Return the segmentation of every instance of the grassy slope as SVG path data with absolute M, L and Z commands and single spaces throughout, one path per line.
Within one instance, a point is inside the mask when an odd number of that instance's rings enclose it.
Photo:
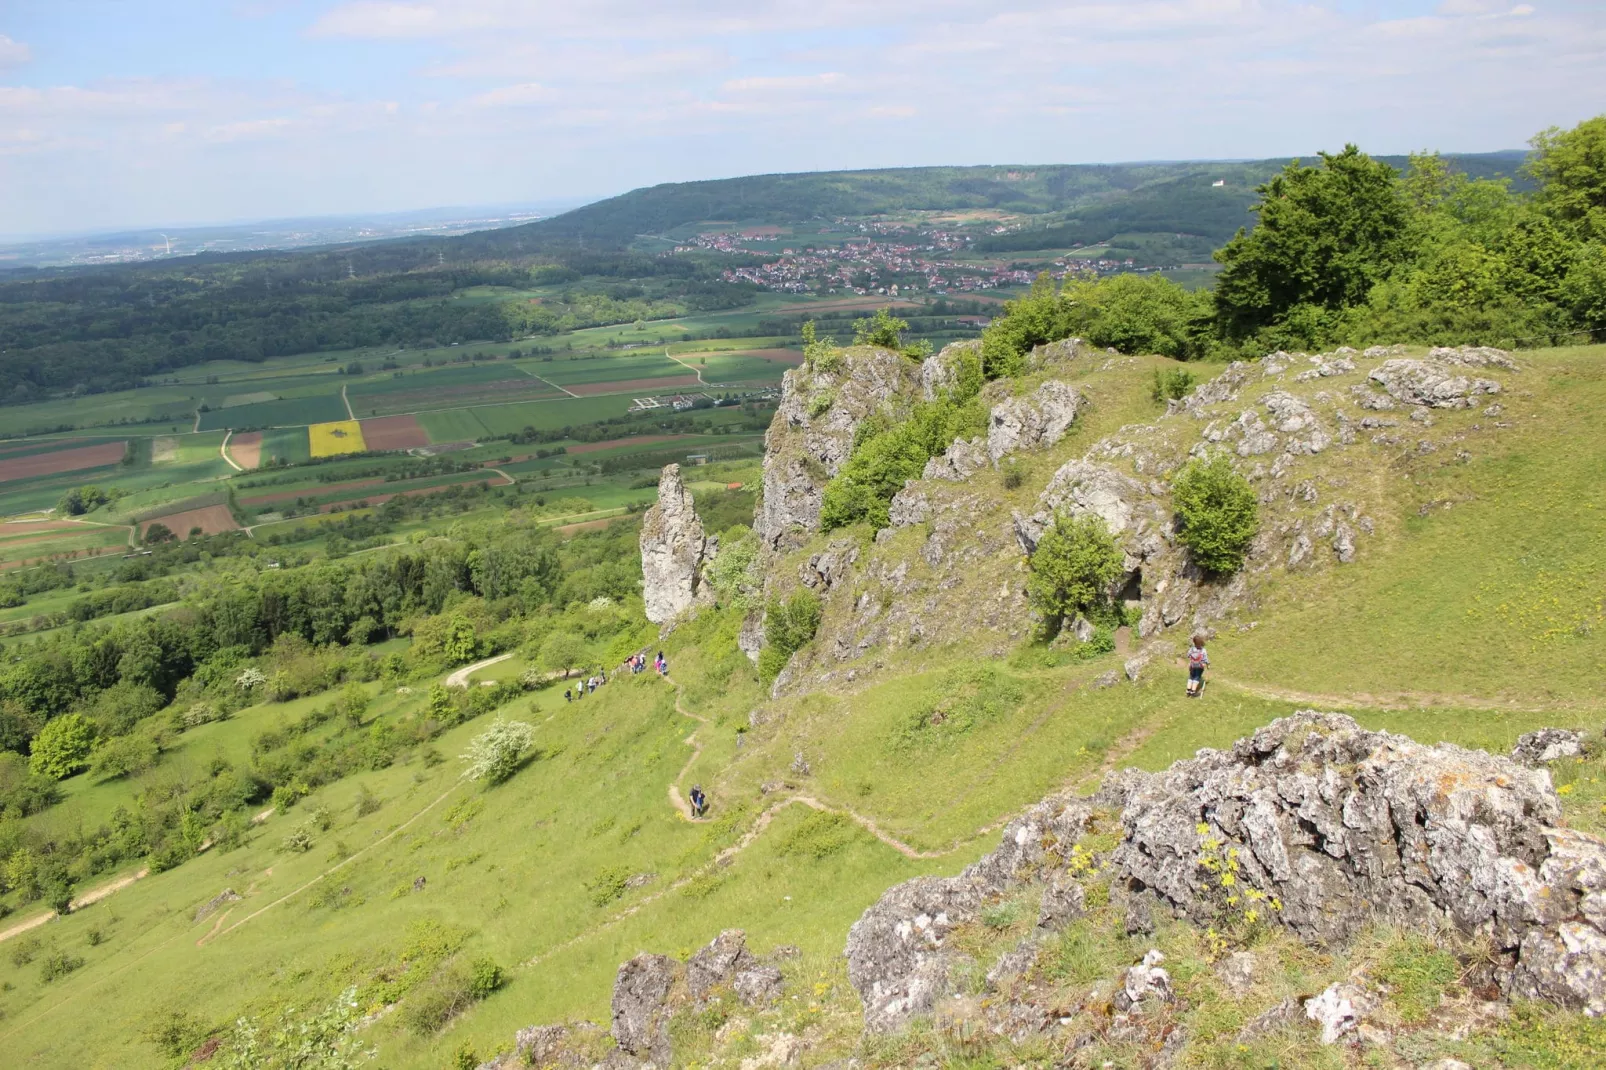
M 475 929 L 470 948 L 517 967 L 512 984 L 436 1039 L 413 1038 L 388 1019 L 373 1030 L 387 1067 L 437 1066 L 465 1039 L 488 1053 L 523 1025 L 575 1015 L 602 1020 L 615 965 L 638 949 L 684 953 L 730 924 L 746 926 L 756 947 L 796 942 L 814 965 L 834 961 L 849 923 L 883 888 L 918 871 L 952 872 L 989 846 L 996 820 L 1061 785 L 1088 786 L 1107 765 L 1160 767 L 1205 745 L 1220 745 L 1311 700 L 1307 691 L 1353 705 L 1364 724 L 1502 750 L 1520 732 L 1544 723 L 1574 723 L 1590 693 L 1588 666 L 1598 664 L 1600 635 L 1576 623 L 1599 609 L 1596 589 L 1538 577 L 1600 575 L 1603 523 L 1586 492 L 1600 447 L 1583 434 L 1606 386 L 1593 350 L 1533 354 L 1504 399 L 1510 431 L 1472 441 L 1469 462 L 1377 473 L 1379 534 L 1352 566 L 1278 578 L 1262 594 L 1253 631 L 1227 632 L 1211 647 L 1219 676 L 1201 701 L 1182 699 L 1180 670 L 1102 692 L 1086 686 L 1119 656 L 1057 667 L 1041 657 L 980 664 L 960 649 L 889 653 L 885 669 L 861 685 L 767 705 L 732 643 L 735 616 L 711 613 L 667 642 L 687 707 L 709 720 L 684 782 L 708 785 L 724 824 L 690 827 L 672 814 L 665 790 L 691 752 L 665 685 L 644 675 L 568 707 L 554 688 L 534 700 L 542 755 L 509 784 L 485 795 L 462 786 L 405 832 L 378 845 L 335 878 L 353 906 L 312 907 L 316 887 L 201 949 L 192 910 L 226 886 L 253 891 L 228 925 L 330 867 L 333 844 L 369 845 L 448 790 L 457 765 L 396 767 L 332 786 L 290 814 L 273 817 L 245 849 L 197 860 L 42 930 L 47 941 L 88 957 L 89 968 L 45 988 L 33 967 L 0 969 L 17 987 L 1 998 L 0 1046 L 46 1065 L 157 1066 L 152 1050 L 132 1037 L 154 1011 L 181 1002 L 220 1022 L 268 992 L 285 1000 L 330 992 L 394 946 L 409 919 L 433 916 Z M 718 878 L 668 892 L 780 796 L 759 789 L 779 784 L 862 815 L 933 858 L 915 863 L 858 831 L 823 860 L 779 852 L 807 822 L 803 808 L 790 806 Z M 970 672 L 986 672 L 1005 702 L 972 731 L 910 747 L 899 734 L 911 710 L 949 693 Z M 1096 397 L 1092 415 L 1065 446 L 1072 455 L 1121 424 L 1152 418 L 1144 364 L 1084 381 Z M 658 878 L 609 907 L 594 907 L 585 886 L 610 865 Z M 309 855 L 283 854 L 278 842 L 319 801 L 338 815 Z M 77 788 L 69 805 L 93 821 L 115 793 Z M 211 729 L 215 746 L 241 748 L 254 714 Z M 379 813 L 358 820 L 349 803 L 360 780 L 386 800 Z M 450 805 L 483 797 L 486 809 L 460 829 L 440 819 Z M 457 728 L 437 746 L 451 755 L 479 725 Z M 1463 503 L 1416 518 L 1423 500 Z M 425 893 L 390 895 L 425 874 Z M 91 949 L 86 933 L 98 925 L 112 938 Z M 649 902 L 615 925 L 607 921 L 639 900 Z M 1045 460 L 1028 481 L 1039 486 L 1051 470 Z M 1593 801 L 1600 790 L 1589 780 L 1577 792 Z M 756 708 L 761 724 L 736 739 Z M 1491 610 L 1489 584 L 1505 588 Z

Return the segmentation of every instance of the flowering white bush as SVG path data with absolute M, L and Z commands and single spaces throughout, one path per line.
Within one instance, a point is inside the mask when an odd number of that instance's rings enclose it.
M 246 669 L 237 677 L 235 682 L 237 686 L 244 690 L 253 690 L 267 683 L 267 675 L 255 666 Z
M 514 773 L 523 754 L 533 744 L 535 731 L 528 723 L 499 718 L 482 733 L 474 738 L 460 757 L 470 764 L 464 774 L 470 780 L 485 779 L 494 784 L 504 781 Z

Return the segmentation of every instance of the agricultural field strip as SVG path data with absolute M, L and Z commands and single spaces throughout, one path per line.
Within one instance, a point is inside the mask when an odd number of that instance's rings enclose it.
M 515 364 L 516 367 L 527 375 L 548 386 L 554 388 L 571 397 L 576 397 L 578 396 L 559 384 L 549 381 L 537 375 L 526 367 L 522 365 Z

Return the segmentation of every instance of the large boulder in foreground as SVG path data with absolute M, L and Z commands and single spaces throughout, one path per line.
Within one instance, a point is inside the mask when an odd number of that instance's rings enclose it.
M 693 497 L 684 485 L 678 464 L 669 464 L 661 472 L 657 502 L 645 514 L 640 536 L 645 614 L 652 623 L 664 624 L 676 619 L 697 603 L 711 599 L 711 592 L 703 582 L 702 569 L 713 554 L 716 544 L 706 537 L 702 524 L 695 510 Z
M 1606 1015 L 1606 840 L 1558 826 L 1562 813 L 1547 771 L 1525 768 L 1510 759 L 1446 744 L 1426 746 L 1400 735 L 1369 731 L 1343 715 L 1306 711 L 1278 720 L 1224 751 L 1206 750 L 1157 774 L 1127 771 L 1109 781 L 1097 801 L 1118 810 L 1122 836 L 1103 869 L 1113 893 L 1137 907 L 1149 901 L 1203 925 L 1217 923 L 1254 901 L 1260 913 L 1315 946 L 1343 943 L 1375 919 L 1426 932 L 1446 925 L 1487 940 L 1497 962 L 1494 977 L 1506 995 L 1546 1000 L 1594 1016 Z M 1055 927 L 1079 912 L 1049 908 L 1076 876 L 1071 848 L 1092 813 L 1090 801 L 1059 797 L 1043 801 L 1007 828 L 1000 848 L 955 878 L 918 878 L 892 889 L 854 925 L 847 943 L 848 972 L 863 1001 L 867 1029 L 887 1032 L 928 1011 L 952 991 L 947 934 L 977 917 L 985 902 L 1024 880 L 1044 885 L 1044 927 Z M 1222 877 L 1230 872 L 1237 905 L 1228 908 Z

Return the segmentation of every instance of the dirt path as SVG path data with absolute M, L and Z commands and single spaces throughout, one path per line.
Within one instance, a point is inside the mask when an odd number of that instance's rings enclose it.
M 220 446 L 220 454 L 223 460 L 228 464 L 236 471 L 244 471 L 243 467 L 235 462 L 230 456 L 227 451 L 228 444 L 233 434 L 232 428 L 226 431 L 225 437 Z
M 540 376 L 518 364 L 514 366 L 527 375 L 541 383 L 560 391 L 570 397 L 578 397 L 580 396 L 568 390 L 564 387 Z
M 848 808 L 830 804 L 810 795 L 792 794 L 780 800 L 762 812 L 754 825 L 738 844 L 720 853 L 715 863 L 721 863 L 741 850 L 766 828 L 777 812 L 791 805 L 804 805 L 820 812 L 841 814 L 858 824 L 882 843 L 910 859 L 932 859 L 946 856 L 959 848 L 962 843 L 939 852 L 922 852 L 897 839 L 881 829 L 874 819 Z M 676 689 L 675 712 L 696 722 L 699 726 L 684 741 L 693 748 L 693 752 L 669 786 L 667 794 L 671 803 L 684 820 L 699 822 L 709 819 L 692 817 L 690 805 L 683 796 L 679 786 L 702 753 L 702 745 L 697 740 L 698 731 L 709 723 L 707 719 L 688 710 L 683 703 L 680 685 L 671 679 L 670 684 Z
M 462 687 L 468 687 L 468 677 L 477 671 L 509 659 L 514 656 L 514 652 L 509 652 L 476 662 L 453 672 L 445 678 L 444 684 L 447 688 Z
M 302 893 L 395 837 L 437 806 L 461 786 L 463 780 L 457 780 L 440 795 L 419 811 L 385 835 L 332 866 L 293 890 L 249 914 L 220 932 L 213 939 L 220 938 L 246 924 L 264 913 Z
M 667 346 L 665 352 L 665 356 L 672 361 L 686 368 L 695 374 L 698 384 L 706 387 L 707 383 L 704 379 L 700 368 L 689 364 L 672 355 Z
M 140 880 L 149 874 L 149 868 L 143 868 L 137 872 L 118 878 L 96 887 L 71 901 L 70 909 L 74 911 L 100 901 Z M 56 911 L 48 911 L 18 923 L 0 932 L 0 942 L 4 941 L 43 925 L 59 916 Z
M 341 400 L 346 409 L 349 420 L 356 421 L 357 419 L 352 408 L 347 392 L 346 384 L 342 384 L 341 391 Z
M 668 796 L 671 803 L 685 820 L 696 822 L 706 821 L 708 819 L 693 816 L 690 805 L 683 797 L 678 784 L 684 780 L 693 765 L 702 755 L 702 745 L 697 740 L 698 731 L 708 723 L 706 718 L 691 712 L 684 707 L 679 683 L 671 682 L 676 689 L 675 700 L 675 713 L 697 722 L 698 726 L 684 741 L 693 748 L 693 752 L 672 782 L 668 785 Z
M 1512 700 L 1504 703 L 1479 697 L 1428 692 L 1401 691 L 1378 695 L 1361 692 L 1342 694 L 1321 694 L 1240 681 L 1212 672 L 1208 677 L 1208 686 L 1221 687 L 1273 701 L 1283 701 L 1317 707 L 1341 709 L 1349 708 L 1395 710 L 1413 708 L 1453 708 L 1482 711 L 1590 714 L 1606 711 L 1606 705 L 1578 703 L 1540 704 Z

